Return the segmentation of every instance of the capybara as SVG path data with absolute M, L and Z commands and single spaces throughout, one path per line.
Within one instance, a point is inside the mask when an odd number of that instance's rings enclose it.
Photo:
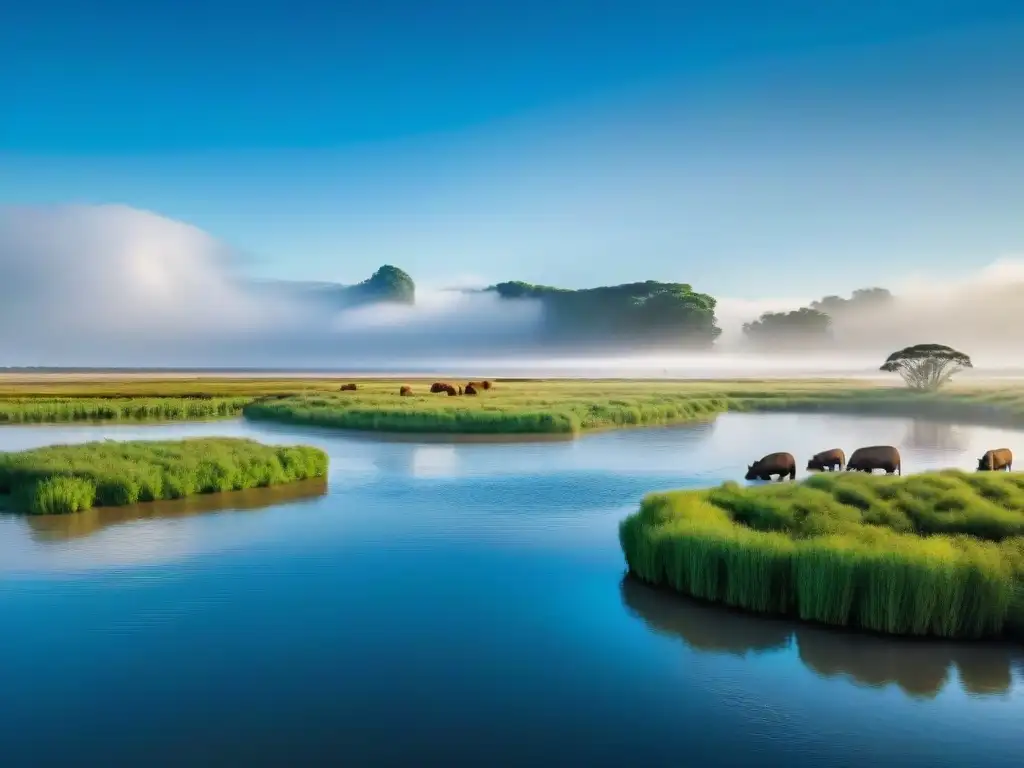
M 871 446 L 857 449 L 851 456 L 846 467 L 846 471 L 860 471 L 870 473 L 876 469 L 883 469 L 888 474 L 896 473 L 901 475 L 901 458 L 898 450 L 892 446 Z
M 465 388 L 465 395 L 477 395 L 478 391 L 474 383 L 469 383 Z
M 358 386 L 354 383 L 347 383 L 340 386 L 340 391 L 356 391 Z
M 399 392 L 400 396 L 411 396 L 413 393 L 411 387 L 406 385 L 402 385 Z
M 811 457 L 807 465 L 807 470 L 826 471 L 841 471 L 845 466 L 845 454 L 842 449 L 837 448 L 820 452 Z
M 788 475 L 791 480 L 796 478 L 796 462 L 792 454 L 785 452 L 767 454 L 761 459 L 748 466 L 748 470 L 745 479 L 749 481 L 757 479 L 769 481 L 772 475 L 777 475 L 780 483 Z
M 1000 470 L 1011 471 L 1013 458 L 1011 450 L 1007 448 L 988 450 L 978 461 L 978 471 L 996 471 Z

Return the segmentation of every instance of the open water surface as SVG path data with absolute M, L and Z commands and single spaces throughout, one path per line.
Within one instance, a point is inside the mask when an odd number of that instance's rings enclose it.
M 881 639 L 749 616 L 693 602 L 626 580 L 616 526 L 647 491 L 739 479 L 748 462 L 772 450 L 791 450 L 802 463 L 814 450 L 884 443 L 900 445 L 906 472 L 948 466 L 972 469 L 983 450 L 1006 446 L 1024 456 L 1024 433 L 910 420 L 791 414 L 725 414 L 710 424 L 601 433 L 572 442 L 470 443 L 400 440 L 238 421 L 166 425 L 0 427 L 0 450 L 16 450 L 59 442 L 220 435 L 319 445 L 332 455 L 328 482 L 49 518 L 0 517 L 0 754 L 4 765 L 287 765 L 1020 766 L 1024 737 L 1024 658 L 1014 646 Z

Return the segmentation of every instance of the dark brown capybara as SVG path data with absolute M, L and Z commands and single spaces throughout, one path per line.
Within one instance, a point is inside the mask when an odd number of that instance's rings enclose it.
M 841 471 L 845 467 L 846 461 L 845 454 L 842 449 L 837 448 L 820 452 L 811 457 L 807 465 L 807 471 Z
M 1006 448 L 988 450 L 978 461 L 978 471 L 1001 471 L 999 470 L 1011 471 L 1013 458 L 1011 449 Z
M 413 392 L 411 387 L 406 385 L 400 386 L 399 396 L 412 396 Z
M 465 388 L 465 395 L 477 395 L 478 391 L 475 383 L 469 383 Z
M 340 391 L 356 391 L 358 386 L 354 383 L 347 383 L 340 386 Z
M 773 475 L 778 475 L 779 483 L 787 477 L 794 480 L 796 476 L 796 462 L 792 454 L 785 452 L 767 454 L 761 459 L 748 466 L 745 480 L 758 480 L 769 481 Z
M 899 451 L 894 446 L 871 446 L 857 449 L 851 456 L 846 467 L 846 471 L 858 471 L 870 473 L 876 469 L 882 469 L 888 474 L 895 473 L 901 475 L 901 459 Z

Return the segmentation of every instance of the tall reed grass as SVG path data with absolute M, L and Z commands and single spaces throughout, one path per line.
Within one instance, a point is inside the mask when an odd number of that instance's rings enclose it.
M 13 453 L 0 453 L 0 490 L 14 510 L 28 514 L 59 514 L 76 512 L 98 506 L 121 506 L 148 501 L 183 498 L 192 495 L 270 486 L 327 475 L 328 457 L 322 450 L 305 446 L 267 446 L 248 439 L 226 438 L 201 438 L 175 441 L 106 441 L 48 447 Z
M 794 485 L 743 487 L 731 482 L 713 489 L 652 494 L 620 526 L 620 542 L 630 571 L 645 581 L 670 587 L 692 596 L 758 612 L 792 615 L 806 620 L 894 634 L 973 638 L 1021 632 L 1024 616 L 1024 477 L 1012 474 L 978 475 L 946 471 L 902 477 L 874 477 L 857 474 L 821 475 Z
M 153 420 L 196 420 L 231 417 L 239 415 L 246 404 L 252 402 L 252 397 L 201 397 L 93 398 L 17 398 L 0 400 L 0 423 L 44 423 L 86 421 Z

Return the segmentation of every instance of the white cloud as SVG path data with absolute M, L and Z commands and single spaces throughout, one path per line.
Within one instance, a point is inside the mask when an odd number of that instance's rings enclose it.
M 333 365 L 347 363 L 352 354 L 393 355 L 431 352 L 431 348 L 478 344 L 491 335 L 528 337 L 539 317 L 538 308 L 527 303 L 499 307 L 493 295 L 470 295 L 424 286 L 416 306 L 376 305 L 339 313 L 268 284 L 256 285 L 235 273 L 233 253 L 209 235 L 189 225 L 129 207 L 112 205 L 0 208 L 0 365 Z M 481 284 L 474 276 L 459 276 L 439 286 Z
M 531 302 L 503 302 L 492 294 L 463 292 L 495 281 L 471 274 L 419 282 L 416 306 L 372 305 L 343 311 L 240 278 L 231 251 L 197 228 L 125 206 L 67 206 L 63 207 L 0 209 L 0 365 L 94 365 L 325 366 L 398 365 L 487 358 L 508 360 L 513 351 L 529 353 L 541 318 L 540 306 Z M 937 279 L 934 275 L 894 277 L 892 288 L 900 298 L 892 308 L 847 318 L 836 324 L 837 361 L 867 358 L 905 344 L 934 341 L 960 347 L 986 365 L 1017 365 L 1024 360 L 1024 302 L 1024 258 L 1004 257 L 972 275 Z M 736 299 L 720 297 L 717 311 L 723 332 L 720 354 L 736 350 L 742 324 L 767 311 L 785 311 L 809 304 L 810 297 Z

